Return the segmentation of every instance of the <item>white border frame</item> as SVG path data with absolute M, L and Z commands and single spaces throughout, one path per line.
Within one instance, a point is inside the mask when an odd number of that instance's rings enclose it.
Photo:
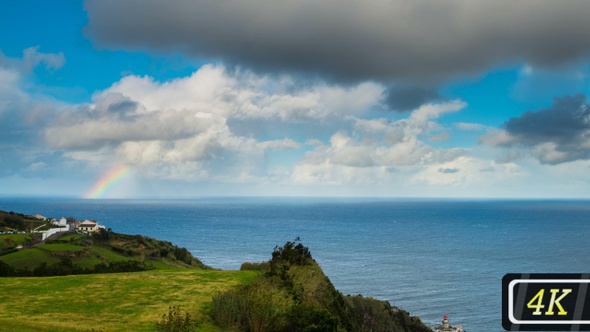
M 537 320 L 533 321 L 529 320 L 519 320 L 514 317 L 514 306 L 513 301 L 514 295 L 513 291 L 516 284 L 521 283 L 574 283 L 579 284 L 586 283 L 590 283 L 590 279 L 515 279 L 510 282 L 508 288 L 508 310 L 509 320 L 514 324 L 518 324 L 522 325 L 527 324 L 545 324 L 558 325 L 556 324 L 565 325 L 583 324 L 587 325 L 590 324 L 590 320 L 565 320 L 553 321 Z

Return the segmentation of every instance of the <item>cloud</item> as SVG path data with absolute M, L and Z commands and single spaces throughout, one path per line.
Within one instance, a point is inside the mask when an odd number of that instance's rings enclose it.
M 454 126 L 459 129 L 467 131 L 477 131 L 482 130 L 486 128 L 486 126 L 482 124 L 474 123 L 460 122 L 456 122 L 458 123 L 454 123 Z
M 416 171 L 425 166 L 450 162 L 467 154 L 467 150 L 459 149 L 436 149 L 426 143 L 425 139 L 429 137 L 431 132 L 439 128 L 438 124 L 433 120 L 444 114 L 461 110 L 467 105 L 459 100 L 440 104 L 429 104 L 415 110 L 407 118 L 395 121 L 383 118 L 377 119 L 368 119 L 350 118 L 353 123 L 352 132 L 341 130 L 332 135 L 328 144 L 317 145 L 314 150 L 309 152 L 295 165 L 292 178 L 294 182 L 309 183 L 315 181 L 328 184 L 345 183 L 349 184 L 364 181 L 381 181 L 385 178 L 396 177 L 410 170 Z M 368 176 L 372 172 L 376 175 L 369 180 Z
M 387 107 L 397 112 L 406 112 L 411 111 L 425 104 L 429 103 L 440 102 L 443 98 L 435 89 L 417 86 L 392 86 L 385 92 L 384 101 Z
M 56 53 L 45 53 L 39 52 L 39 46 L 28 48 L 23 51 L 22 68 L 27 72 L 31 71 L 32 69 L 40 64 L 44 64 L 46 69 L 58 69 L 62 67 L 65 63 L 65 57 L 62 52 Z
M 537 111 L 528 111 L 517 117 L 509 119 L 503 126 L 501 130 L 488 131 L 479 141 L 494 146 L 509 148 L 524 148 L 529 149 L 530 153 L 543 164 L 556 164 L 580 160 L 590 159 L 590 108 L 584 95 L 579 94 L 572 96 L 565 96 L 561 98 L 555 98 L 554 103 L 548 108 Z
M 90 104 L 74 105 L 60 112 L 43 132 L 43 137 L 50 148 L 63 152 L 66 157 L 99 165 L 115 162 L 141 167 L 144 176 L 165 179 L 207 180 L 224 182 L 247 181 L 259 182 L 269 178 L 274 171 L 269 165 L 275 153 L 300 149 L 305 141 L 324 143 L 310 135 L 313 131 L 321 133 L 358 116 L 362 116 L 371 108 L 379 105 L 383 87 L 375 83 L 364 83 L 346 86 L 337 86 L 318 81 L 305 85 L 287 76 L 282 77 L 258 75 L 247 71 L 230 71 L 222 66 L 205 65 L 191 75 L 165 82 L 158 82 L 149 77 L 129 76 L 123 78 L 104 91 L 97 92 Z M 425 117 L 438 116 L 434 114 Z
M 55 109 L 56 105 L 46 102 L 33 100 L 25 90 L 20 86 L 24 85 L 25 78 L 21 72 L 14 66 L 7 66 L 0 63 L 0 136 L 3 142 L 9 142 L 20 141 L 24 139 L 30 139 L 31 134 L 37 129 L 42 127 L 52 115 Z
M 438 169 L 438 171 L 439 173 L 448 174 L 458 173 L 460 170 L 456 168 L 442 168 L 442 167 Z
M 521 167 L 513 163 L 500 164 L 483 159 L 476 158 L 468 155 L 462 155 L 454 159 L 439 163 L 428 165 L 411 176 L 411 181 L 415 184 L 427 184 L 431 186 L 439 186 L 449 189 L 445 186 L 463 186 L 474 191 L 475 196 L 482 196 L 482 190 L 486 190 L 486 188 L 493 187 L 492 184 L 499 185 L 507 180 L 514 180 L 515 177 L 522 176 L 522 172 Z
M 149 49 L 164 52 L 180 52 L 198 57 L 218 59 L 263 72 L 304 72 L 347 81 L 375 80 L 385 82 L 402 80 L 419 81 L 440 81 L 461 75 L 479 73 L 495 66 L 523 61 L 535 67 L 548 67 L 579 60 L 590 51 L 590 23 L 587 14 L 590 10 L 590 3 L 581 0 L 560 2 L 550 0 L 498 1 L 480 1 L 376 0 L 369 3 L 360 0 L 330 1 L 295 0 L 281 1 L 256 0 L 236 1 L 132 0 L 123 2 L 115 0 L 91 0 L 84 3 L 90 21 L 84 31 L 100 46 L 137 50 Z
M 129 141 L 178 140 L 190 137 L 194 134 L 206 131 L 209 127 L 223 125 L 211 117 L 204 117 L 195 116 L 195 112 L 187 110 L 175 111 L 157 111 L 141 114 L 136 111 L 142 106 L 119 94 L 105 94 L 99 98 L 96 104 L 87 108 L 83 107 L 63 112 L 57 122 L 45 130 L 44 136 L 49 145 L 54 148 L 77 149 L 97 149 L 105 145 Z
M 57 110 L 61 107 L 60 103 L 53 101 L 49 98 L 31 96 L 25 87 L 29 87 L 33 84 L 29 82 L 29 71 L 24 69 L 27 59 L 5 57 L 0 51 L 0 157 L 3 161 L 0 170 L 0 177 L 12 176 L 24 172 L 23 176 L 42 175 L 55 170 L 51 166 L 59 156 L 46 149 L 39 134 L 47 124 L 51 122 Z
M 247 71 L 228 71 L 224 66 L 204 65 L 190 76 L 159 84 L 149 77 L 126 76 L 103 93 L 114 92 L 123 93 L 132 100 L 140 100 L 146 111 L 175 109 L 174 110 L 190 109 L 197 112 L 214 114 L 225 118 L 267 120 L 274 119 L 292 123 L 323 120 L 351 115 L 360 116 L 373 106 L 378 105 L 383 89 L 380 85 L 373 83 L 363 83 L 346 87 L 339 87 L 320 82 L 314 82 L 301 86 L 300 82 L 288 76 L 272 77 L 257 75 Z

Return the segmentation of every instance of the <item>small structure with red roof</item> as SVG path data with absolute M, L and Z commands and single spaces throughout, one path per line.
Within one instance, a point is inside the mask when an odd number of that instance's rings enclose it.
M 441 324 L 442 325 L 437 326 L 432 330 L 435 332 L 465 332 L 462 328 L 461 326 L 451 326 L 449 322 L 448 315 L 444 314 Z

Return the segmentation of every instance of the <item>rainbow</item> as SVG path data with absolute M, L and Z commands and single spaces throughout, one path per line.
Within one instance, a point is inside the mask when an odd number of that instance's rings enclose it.
M 113 169 L 108 172 L 101 177 L 98 182 L 96 182 L 92 189 L 83 196 L 85 198 L 101 198 L 105 193 L 109 189 L 122 180 L 130 173 L 130 169 L 126 166 L 122 166 Z

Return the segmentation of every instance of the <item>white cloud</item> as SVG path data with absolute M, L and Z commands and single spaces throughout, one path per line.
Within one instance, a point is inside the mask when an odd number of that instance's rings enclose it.
M 480 143 L 488 144 L 494 146 L 501 146 L 511 144 L 516 139 L 506 131 L 501 129 L 491 129 L 483 135 L 479 140 Z
M 330 86 L 323 82 L 301 87 L 293 80 L 285 77 L 271 78 L 250 73 L 228 72 L 221 66 L 205 65 L 190 76 L 167 82 L 157 82 L 149 77 L 127 76 L 104 91 L 96 93 L 92 104 L 75 106 L 63 112 L 44 132 L 45 141 L 53 148 L 63 150 L 70 158 L 97 162 L 97 155 L 105 163 L 113 161 L 153 169 L 146 174 L 166 178 L 201 179 L 205 176 L 223 181 L 234 181 L 260 180 L 268 171 L 266 162 L 272 150 L 298 150 L 301 146 L 300 139 L 287 136 L 262 139 L 260 130 L 264 130 L 264 123 L 303 128 L 308 124 L 315 125 L 332 119 L 338 121 L 365 113 L 372 107 L 379 104 L 383 88 L 375 83 L 365 83 L 349 87 Z M 159 176 L 156 167 L 166 169 Z
M 4 68 L 0 65 L 0 120 L 5 123 L 7 122 L 2 117 L 10 112 L 10 113 L 14 113 L 14 109 L 19 107 L 28 99 L 27 96 L 18 86 L 20 82 L 20 75 L 16 70 L 9 68 Z
M 31 71 L 32 69 L 40 64 L 44 64 L 46 69 L 50 69 L 52 70 L 61 68 L 65 63 L 66 60 L 64 55 L 62 52 L 56 53 L 45 53 L 39 52 L 39 46 L 27 48 L 23 52 L 22 67 L 25 72 Z
M 457 101 L 447 103 L 425 105 L 412 112 L 408 118 L 395 121 L 384 119 L 365 119 L 351 118 L 354 130 L 352 134 L 345 131 L 338 131 L 331 136 L 329 145 L 320 144 L 312 151 L 307 153 L 304 157 L 294 168 L 292 180 L 297 183 L 308 183 L 315 181 L 322 183 L 331 183 L 344 182 L 350 184 L 363 179 L 371 183 L 381 181 L 385 178 L 390 180 L 395 178 L 399 179 L 400 175 L 391 172 L 391 168 L 410 170 L 414 172 L 425 166 L 452 161 L 464 155 L 468 152 L 460 149 L 436 149 L 427 144 L 424 140 L 432 130 L 437 129 L 440 125 L 430 120 L 436 118 L 443 114 L 457 111 L 465 107 L 465 103 Z
M 420 123 L 424 123 L 428 120 L 437 118 L 446 113 L 456 112 L 466 107 L 467 105 L 466 103 L 460 100 L 456 100 L 452 101 L 438 104 L 426 104 L 421 106 L 416 110 L 411 113 L 410 118 L 412 122 Z
M 436 186 L 475 186 L 486 183 L 486 187 L 495 181 L 503 181 L 509 178 L 521 175 L 521 168 L 514 163 L 498 164 L 494 162 L 475 158 L 471 156 L 461 156 L 457 158 L 446 162 L 429 165 L 412 177 L 411 181 L 417 184 L 424 184 Z
M 0 115 L 6 139 L 0 142 L 0 157 L 5 162 L 0 170 L 0 181 L 16 174 L 24 178 L 42 177 L 48 174 L 56 178 L 81 178 L 115 164 L 123 164 L 133 168 L 135 187 L 166 187 L 163 192 L 174 193 L 179 183 L 188 194 L 192 188 L 215 188 L 219 194 L 224 192 L 223 188 L 260 188 L 261 194 L 291 194 L 291 190 L 299 193 L 336 195 L 450 195 L 458 192 L 479 194 L 486 188 L 507 187 L 494 193 L 511 193 L 514 188 L 525 188 L 529 182 L 541 183 L 545 174 L 555 183 L 563 176 L 569 180 L 567 190 L 576 190 L 579 179 L 587 181 L 587 165 L 574 162 L 549 168 L 533 163 L 531 158 L 513 162 L 521 148 L 507 149 L 505 160 L 490 161 L 499 146 L 515 144 L 515 137 L 505 130 L 491 130 L 480 140 L 488 144 L 469 149 L 437 148 L 431 142 L 448 138 L 448 129 L 439 120 L 443 115 L 461 111 L 467 105 L 460 100 L 423 105 L 407 115 L 388 113 L 379 108 L 385 87 L 374 83 L 340 86 L 319 81 L 302 83 L 290 76 L 260 76 L 250 72 L 228 71 L 222 66 L 206 65 L 189 76 L 161 83 L 149 77 L 128 76 L 115 83 L 109 88 L 96 93 L 91 103 L 61 107 L 36 101 L 21 86 L 24 74 L 18 61 L 0 65 Z M 552 162 L 564 159 L 559 149 L 549 144 L 538 144 L 526 154 Z M 481 130 L 483 125 L 458 122 L 452 126 L 462 130 Z

